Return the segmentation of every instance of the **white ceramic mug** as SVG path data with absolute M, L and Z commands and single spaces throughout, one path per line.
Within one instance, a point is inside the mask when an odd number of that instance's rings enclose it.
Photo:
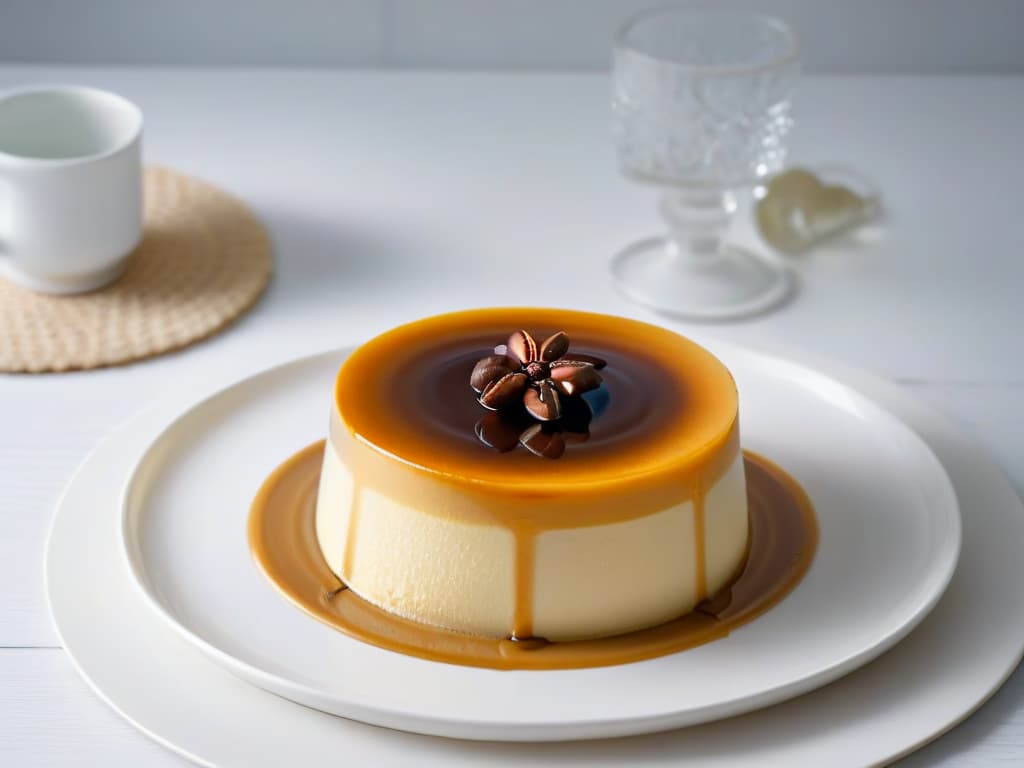
M 0 93 L 0 275 L 31 290 L 57 294 L 76 293 L 97 289 L 119 277 L 142 234 L 141 112 L 135 105 L 117 95 L 92 88 L 73 86 L 39 86 Z

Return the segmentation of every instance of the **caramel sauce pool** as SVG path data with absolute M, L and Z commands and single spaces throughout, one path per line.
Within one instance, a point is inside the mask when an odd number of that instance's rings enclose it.
M 324 445 L 322 441 L 302 450 L 275 470 L 262 487 L 252 505 L 249 522 L 249 545 L 260 569 L 288 599 L 310 615 L 348 635 L 382 648 L 435 661 L 498 669 L 541 670 L 598 667 L 638 661 L 674 653 L 724 637 L 733 629 L 749 622 L 780 602 L 804 577 L 817 549 L 818 530 L 812 504 L 798 483 L 777 465 L 754 454 L 744 453 L 751 535 L 748 557 L 740 573 L 728 588 L 700 604 L 694 612 L 659 626 L 610 638 L 552 644 L 539 639 L 516 641 L 467 635 L 412 622 L 374 607 L 340 584 L 323 559 L 315 536 L 315 509 Z

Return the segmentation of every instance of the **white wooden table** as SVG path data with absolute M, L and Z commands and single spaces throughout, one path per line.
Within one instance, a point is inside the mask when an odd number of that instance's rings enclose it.
M 116 90 L 139 103 L 145 114 L 147 159 L 204 176 L 246 199 L 267 223 L 276 246 L 277 274 L 268 294 L 252 314 L 213 340 L 164 358 L 116 369 L 50 376 L 0 376 L 0 765 L 181 765 L 183 761 L 136 732 L 87 689 L 58 645 L 43 595 L 42 556 L 50 514 L 65 482 L 86 453 L 113 428 L 182 383 L 233 369 L 241 373 L 302 353 L 354 343 L 401 321 L 454 308 L 502 304 L 563 305 L 653 319 L 616 295 L 607 278 L 607 259 L 616 248 L 657 228 L 652 192 L 618 178 L 607 136 L 606 79 L 595 75 L 354 73 L 250 70 L 48 69 L 0 67 L 0 88 L 27 82 L 79 82 Z M 821 78 L 802 83 L 792 158 L 798 163 L 851 165 L 878 183 L 889 215 L 879 236 L 866 243 L 830 247 L 794 261 L 803 287 L 793 304 L 760 319 L 715 327 L 716 334 L 751 345 L 777 341 L 887 374 L 960 423 L 967 435 L 991 452 L 1020 491 L 1024 486 L 1024 345 L 1022 338 L 1024 170 L 1024 78 Z M 989 766 L 1024 762 L 1024 673 L 1019 673 L 970 720 L 905 762 L 909 765 Z M 753 241 L 747 212 L 741 211 L 734 239 Z

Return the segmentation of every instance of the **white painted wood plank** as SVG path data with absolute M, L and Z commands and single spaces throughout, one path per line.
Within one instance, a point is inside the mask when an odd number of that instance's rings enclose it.
M 138 731 L 106 705 L 75 672 L 69 659 L 62 650 L 0 650 L 0 764 L 8 768 L 33 768 L 37 766 L 144 766 L 148 768 L 180 768 L 188 763 Z

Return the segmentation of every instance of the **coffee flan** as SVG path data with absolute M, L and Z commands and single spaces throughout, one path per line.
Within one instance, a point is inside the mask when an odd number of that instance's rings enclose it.
M 358 347 L 338 371 L 316 506 L 316 537 L 327 566 L 352 592 L 389 613 L 451 631 L 485 637 L 569 641 L 606 637 L 658 625 L 680 616 L 729 585 L 743 566 L 750 534 L 735 382 L 723 364 L 699 345 L 662 328 L 617 317 L 565 310 L 516 308 L 465 311 L 433 317 L 396 328 Z

